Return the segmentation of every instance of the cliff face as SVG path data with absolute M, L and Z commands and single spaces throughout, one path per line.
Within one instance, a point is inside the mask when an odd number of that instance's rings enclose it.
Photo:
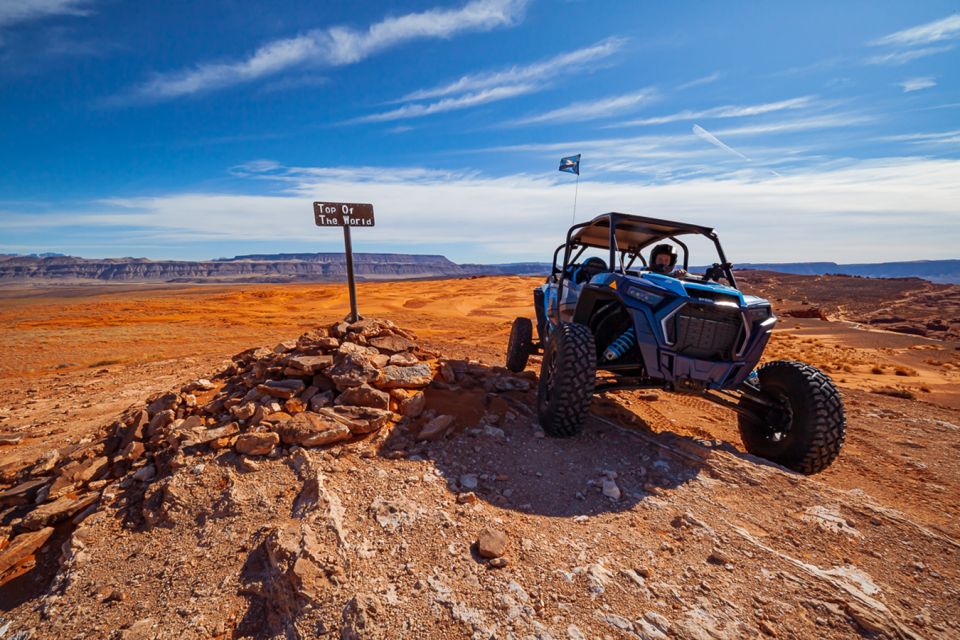
M 313 281 L 342 280 L 347 276 L 344 254 L 278 254 L 241 256 L 235 258 L 205 261 L 159 261 L 131 258 L 107 259 L 88 259 L 73 257 L 46 257 L 19 256 L 0 258 L 0 281 L 55 280 L 63 281 L 88 280 L 119 282 L 142 282 Z M 355 275 L 363 279 L 380 279 L 465 276 L 501 272 L 495 269 L 484 269 L 478 265 L 462 267 L 439 255 L 371 254 L 354 254 Z

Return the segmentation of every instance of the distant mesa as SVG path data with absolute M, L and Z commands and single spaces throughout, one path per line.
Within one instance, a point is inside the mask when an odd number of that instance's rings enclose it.
M 30 281 L 160 283 L 206 283 L 333 282 L 346 280 L 346 265 L 343 253 L 298 253 L 252 254 L 201 261 L 154 260 L 133 257 L 90 259 L 51 253 L 24 255 L 0 254 L 0 282 L 7 283 Z M 464 277 L 494 275 L 546 275 L 550 269 L 550 263 L 530 262 L 495 264 L 458 264 L 441 255 L 381 253 L 356 253 L 354 257 L 356 276 L 363 280 L 381 280 Z M 831 262 L 773 263 L 746 263 L 734 265 L 736 269 L 761 270 L 800 275 L 841 275 L 880 278 L 918 277 L 937 283 L 960 283 L 960 260 L 917 261 L 853 264 L 839 264 Z

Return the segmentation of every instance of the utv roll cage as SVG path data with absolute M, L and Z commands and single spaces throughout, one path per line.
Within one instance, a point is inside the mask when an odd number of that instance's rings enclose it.
M 565 243 L 557 248 L 554 253 L 551 278 L 558 278 L 557 298 L 562 300 L 564 281 L 568 276 L 568 267 L 577 261 L 587 248 L 609 249 L 608 272 L 618 272 L 625 274 L 639 257 L 643 266 L 647 268 L 647 263 L 642 254 L 643 249 L 661 240 L 671 240 L 683 249 L 683 270 L 689 270 L 689 250 L 686 244 L 675 236 L 695 234 L 704 236 L 713 241 L 720 260 L 719 266 L 731 287 L 737 288 L 731 265 L 727 260 L 718 237 L 713 228 L 616 212 L 609 212 L 597 216 L 589 221 L 572 225 L 568 230 Z M 560 250 L 564 250 L 562 268 L 557 268 Z

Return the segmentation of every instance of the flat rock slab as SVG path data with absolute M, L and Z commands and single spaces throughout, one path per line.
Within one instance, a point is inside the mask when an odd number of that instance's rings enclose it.
M 385 410 L 367 407 L 340 406 L 333 408 L 320 408 L 318 413 L 347 426 L 355 434 L 364 434 L 372 432 L 384 426 L 392 416 L 392 412 Z
M 22 440 L 22 436 L 18 435 L 0 435 L 0 446 L 10 446 L 18 444 Z
M 5 574 L 9 573 L 40 548 L 50 537 L 55 530 L 51 527 L 45 527 L 36 531 L 26 532 L 16 536 L 6 548 L 0 551 L 0 583 Z
M 52 502 L 43 504 L 26 515 L 20 524 L 21 529 L 28 531 L 38 531 L 43 528 L 60 521 L 91 505 L 99 499 L 99 493 L 94 492 L 77 498 L 63 497 Z
M 0 505 L 11 506 L 25 505 L 30 503 L 40 489 L 50 482 L 50 478 L 37 478 L 22 483 L 0 493 Z
M 280 424 L 275 428 L 282 442 L 288 445 L 294 444 L 307 447 L 323 446 L 348 439 L 352 436 L 352 431 L 347 425 L 333 419 L 310 412 L 303 412 Z
M 333 365 L 333 357 L 328 355 L 318 355 L 314 356 L 308 355 L 299 355 L 286 358 L 284 362 L 288 367 L 303 371 L 308 374 L 312 374 L 317 373 Z
M 419 388 L 429 385 L 433 379 L 433 373 L 431 368 L 428 364 L 422 363 L 411 366 L 405 366 L 388 365 L 382 369 L 380 378 L 376 381 L 375 386 L 388 389 L 393 388 Z
M 412 341 L 400 336 L 392 335 L 377 337 L 369 340 L 369 344 L 383 352 L 392 353 L 407 351 L 414 348 L 417 345 Z
M 276 381 L 271 380 L 257 386 L 257 390 L 264 394 L 279 398 L 288 399 L 303 392 L 305 388 L 304 381 L 297 379 L 288 379 L 284 380 Z

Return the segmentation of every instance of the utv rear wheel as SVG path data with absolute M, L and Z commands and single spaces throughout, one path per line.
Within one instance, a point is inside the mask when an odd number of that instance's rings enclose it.
M 556 437 L 567 437 L 576 435 L 581 431 L 592 400 L 596 371 L 596 354 L 594 338 L 588 327 L 574 323 L 561 323 L 551 335 L 546 345 L 540 373 L 537 402 L 540 425 L 547 434 Z
M 815 474 L 825 469 L 838 457 L 845 438 L 845 419 L 843 403 L 839 392 L 829 377 L 815 367 L 795 361 L 775 361 L 762 366 L 757 370 L 762 396 L 780 407 L 772 411 L 755 411 L 753 416 L 739 414 L 739 427 L 742 440 L 748 452 L 760 456 L 804 474 Z M 757 410 L 757 405 L 744 398 L 740 404 Z
M 510 371 L 517 372 L 523 371 L 526 366 L 529 356 L 532 350 L 532 322 L 527 318 L 519 317 L 514 320 L 512 327 L 508 344 L 506 362 L 506 366 Z

